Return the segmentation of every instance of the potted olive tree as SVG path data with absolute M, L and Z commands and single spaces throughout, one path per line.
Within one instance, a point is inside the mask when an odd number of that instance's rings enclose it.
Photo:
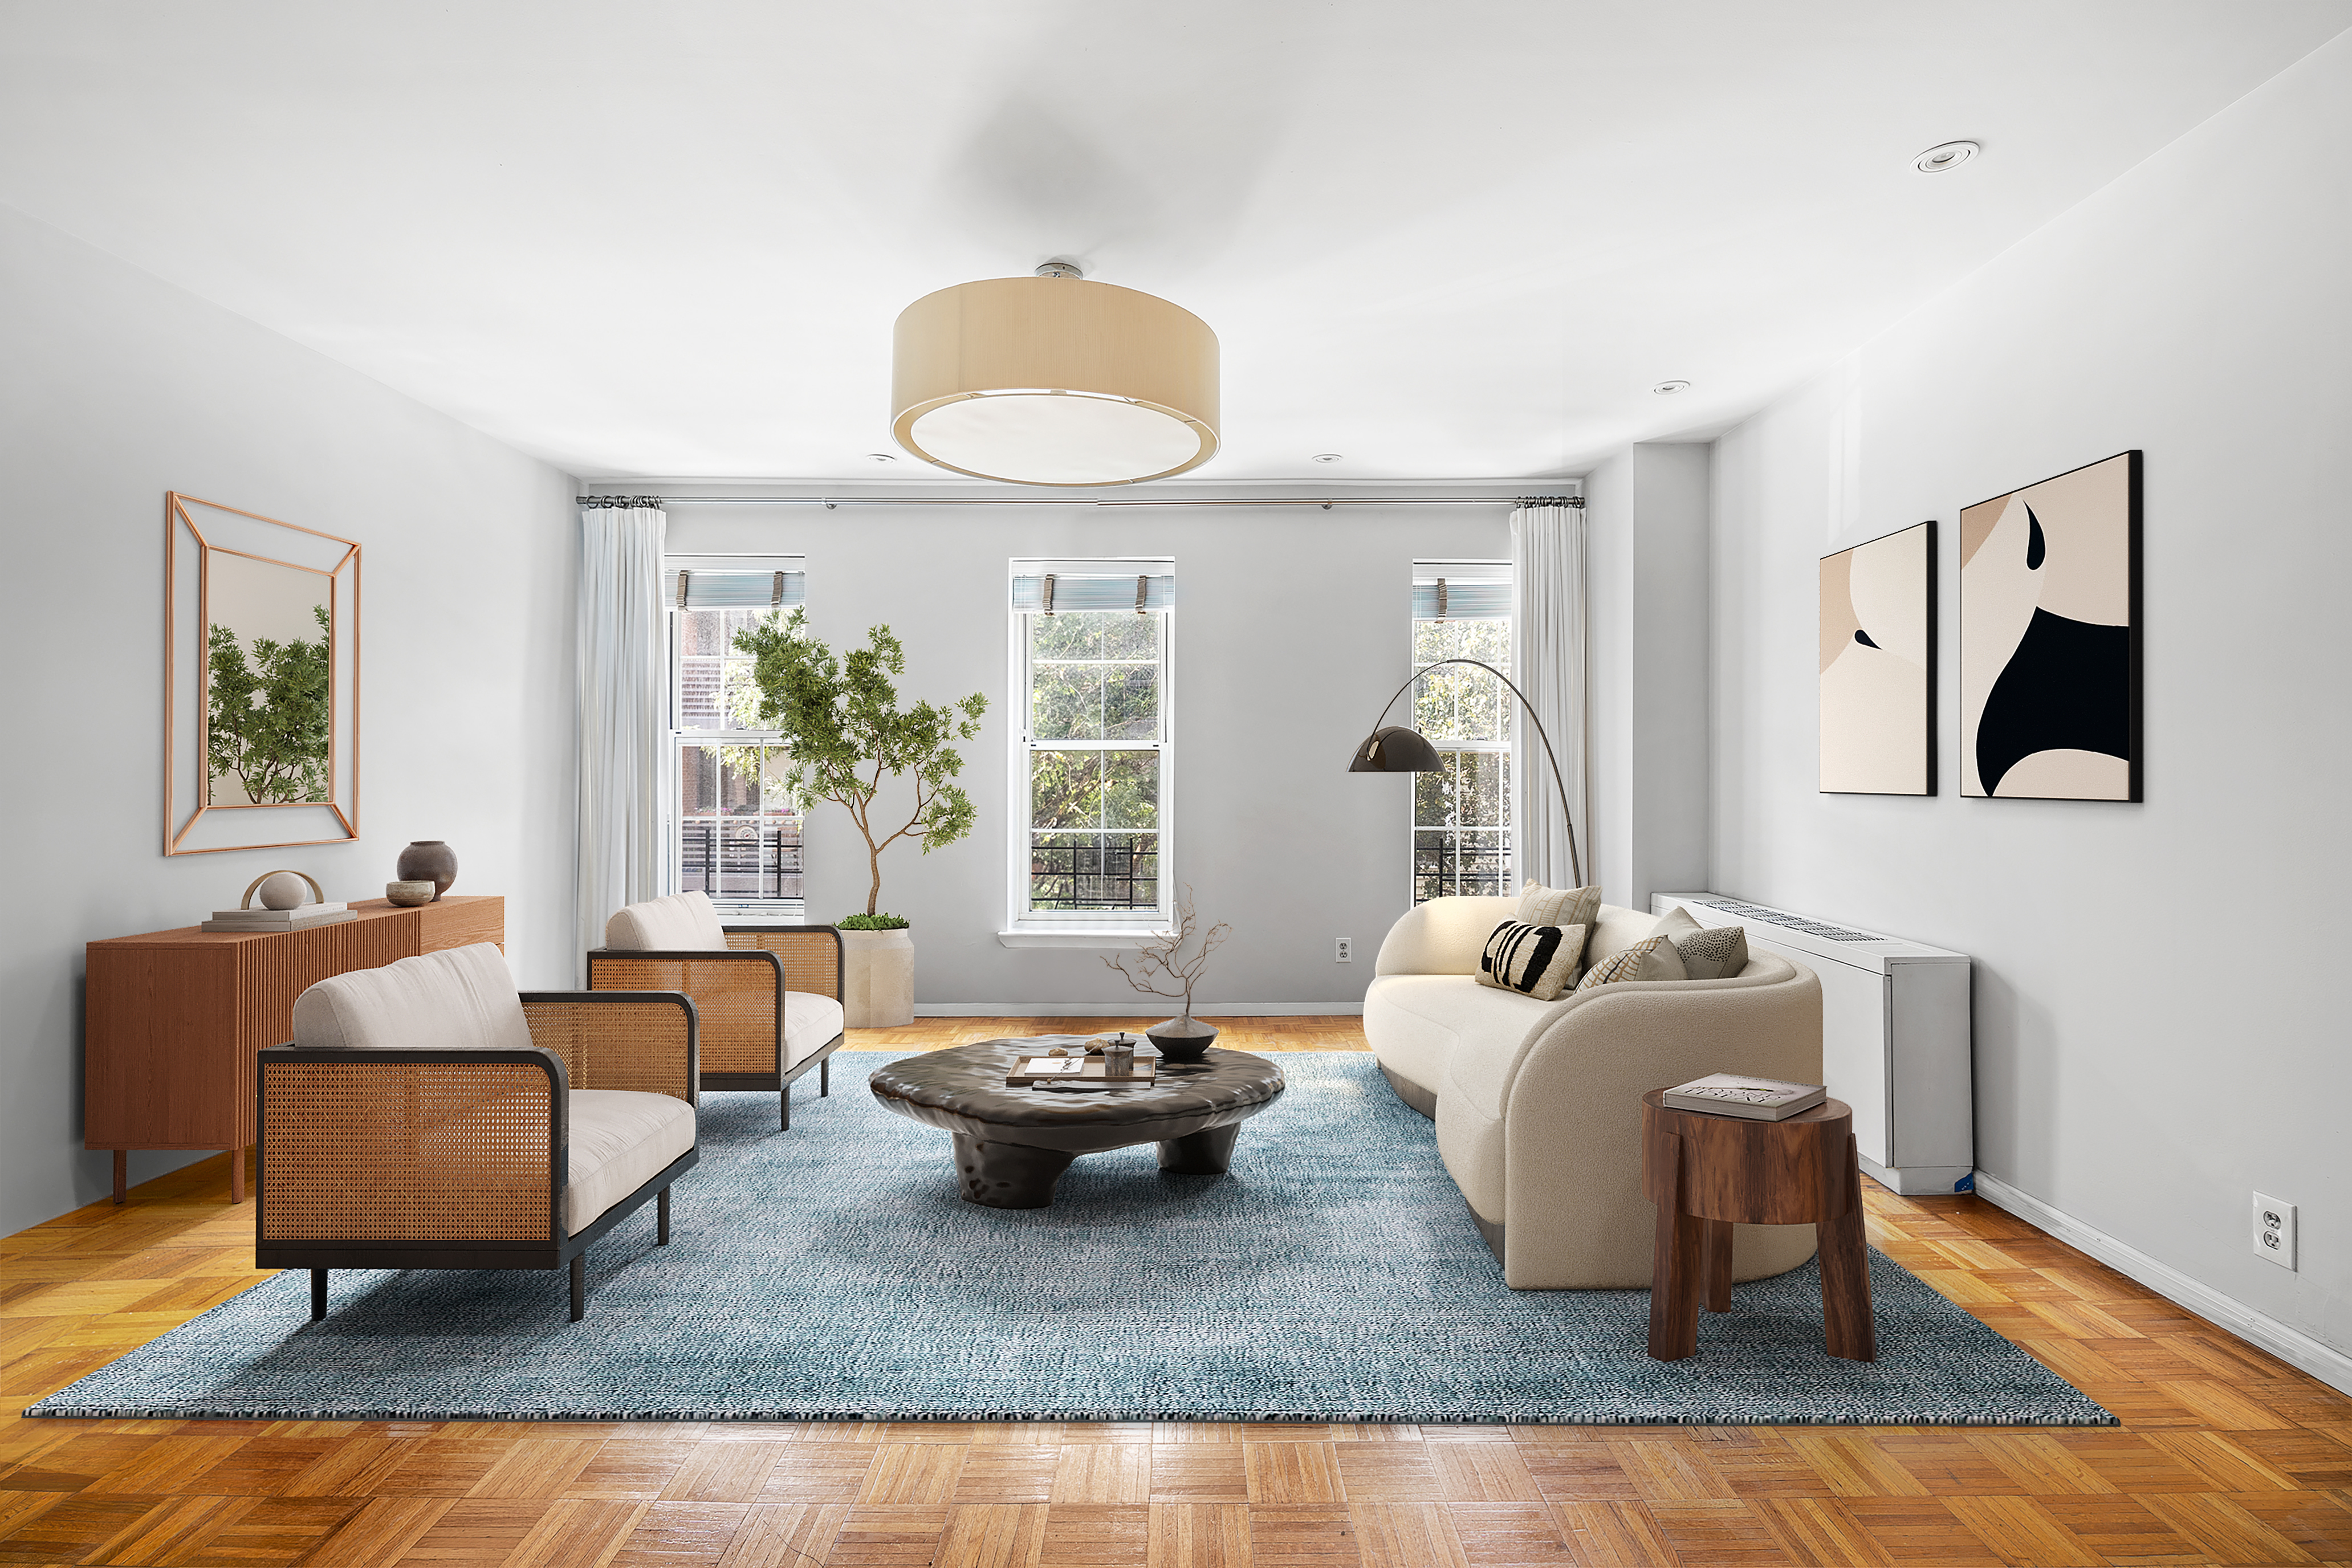
M 949 742 L 976 737 L 987 699 L 978 693 L 942 707 L 920 701 L 902 711 L 893 678 L 903 673 L 903 646 L 887 624 L 868 629 L 866 645 L 836 654 L 806 632 L 804 608 L 782 623 L 770 621 L 737 633 L 735 647 L 752 655 L 755 695 L 744 704 L 743 720 L 779 732 L 790 761 L 785 788 L 803 810 L 821 799 L 842 806 L 858 829 L 868 851 L 870 883 L 865 911 L 836 921 L 845 948 L 844 1004 L 847 1027 L 895 1027 L 912 1022 L 912 945 L 906 918 L 880 911 L 881 854 L 899 840 L 919 841 L 925 853 L 966 837 L 973 824 L 974 808 L 955 779 L 962 761 Z M 902 823 L 874 818 L 876 800 L 884 780 L 904 776 L 914 781 L 913 809 Z

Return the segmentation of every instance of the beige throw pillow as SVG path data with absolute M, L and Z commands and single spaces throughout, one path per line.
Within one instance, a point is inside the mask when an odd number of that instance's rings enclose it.
M 1677 904 L 1658 919 L 1647 935 L 1666 936 L 1678 945 L 1685 936 L 1694 935 L 1705 929 L 1687 911 L 1685 906 Z
M 1637 941 L 1616 954 L 1593 965 L 1577 987 L 1579 992 L 1603 985 L 1620 982 L 1680 980 L 1689 977 L 1672 939 L 1655 935 Z
M 1506 922 L 1496 926 L 1485 944 L 1475 978 L 1480 985 L 1516 991 L 1541 1001 L 1555 1000 L 1572 987 L 1580 972 L 1581 954 L 1588 929 L 1582 925 L 1558 927 Z
M 1597 884 L 1568 890 L 1550 889 L 1530 879 L 1522 884 L 1517 920 L 1528 925 L 1566 928 L 1574 925 L 1590 926 L 1595 923 L 1600 910 L 1601 888 Z

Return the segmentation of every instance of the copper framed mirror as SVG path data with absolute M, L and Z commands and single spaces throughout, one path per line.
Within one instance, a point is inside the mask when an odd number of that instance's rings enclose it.
M 359 836 L 360 547 L 357 542 L 173 492 L 167 497 L 167 596 L 165 627 L 165 855 L 347 841 Z

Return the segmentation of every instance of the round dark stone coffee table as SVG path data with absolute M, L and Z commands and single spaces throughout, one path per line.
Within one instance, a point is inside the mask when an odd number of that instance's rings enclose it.
M 1040 1055 L 1088 1036 L 1051 1036 L 985 1041 L 910 1056 L 876 1070 L 869 1085 L 879 1103 L 901 1115 L 951 1132 L 963 1198 L 990 1207 L 1031 1208 L 1049 1206 L 1060 1176 L 1078 1155 L 1153 1143 L 1162 1171 L 1177 1174 L 1220 1175 L 1227 1169 L 1241 1124 L 1270 1104 L 1286 1086 L 1278 1066 L 1259 1055 L 1212 1048 L 1199 1065 L 1161 1063 L 1158 1082 L 1150 1087 L 1092 1090 L 1007 1087 L 1003 1080 L 1022 1055 Z

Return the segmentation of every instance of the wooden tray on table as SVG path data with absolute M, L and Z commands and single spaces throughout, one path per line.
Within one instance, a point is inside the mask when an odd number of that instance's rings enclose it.
M 1104 1056 L 1090 1055 L 1081 1058 L 1042 1056 L 1020 1056 L 1005 1081 L 1007 1087 L 1036 1087 L 1104 1089 L 1150 1087 L 1156 1082 L 1157 1057 L 1137 1059 L 1131 1075 L 1110 1077 Z M 1076 1071 L 1070 1071 L 1069 1063 L 1076 1063 Z

